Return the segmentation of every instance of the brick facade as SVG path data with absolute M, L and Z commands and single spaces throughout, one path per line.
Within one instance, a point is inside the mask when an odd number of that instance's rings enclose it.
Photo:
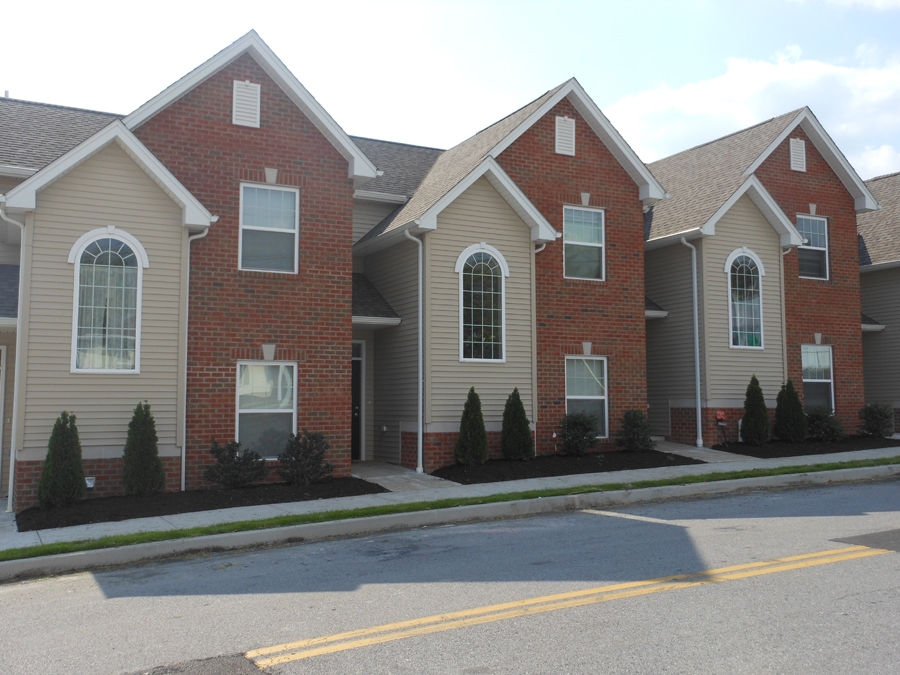
M 459 432 L 433 432 L 424 434 L 423 441 L 423 468 L 426 473 L 430 473 L 435 470 L 454 463 L 454 450 Z M 401 444 L 401 465 L 411 468 L 417 468 L 417 433 L 405 431 L 402 435 Z M 495 459 L 502 458 L 501 441 L 501 432 L 487 432 L 489 448 L 488 459 Z
M 725 431 L 727 441 L 730 443 L 739 441 L 739 425 L 744 413 L 743 408 L 701 408 L 701 421 L 703 442 L 706 447 L 721 443 L 723 439 L 722 429 L 718 425 L 715 415 L 719 410 L 723 410 L 726 416 L 725 420 L 726 424 Z M 670 408 L 670 433 L 667 440 L 690 445 L 696 445 L 696 408 Z M 770 428 L 774 426 L 775 408 L 768 408 Z

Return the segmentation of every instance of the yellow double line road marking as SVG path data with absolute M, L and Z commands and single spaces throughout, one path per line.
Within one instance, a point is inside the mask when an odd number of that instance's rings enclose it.
M 563 609 L 734 580 L 880 555 L 891 551 L 860 546 L 852 546 L 836 549 L 697 572 L 604 586 L 441 614 L 268 647 L 250 651 L 244 654 L 261 669 L 289 662 L 396 640 Z

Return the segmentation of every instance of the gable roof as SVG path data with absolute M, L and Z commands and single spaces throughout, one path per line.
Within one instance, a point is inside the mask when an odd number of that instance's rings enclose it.
M 896 262 L 900 267 L 900 172 L 869 179 L 866 183 L 882 208 L 873 212 L 859 214 L 857 218 L 860 265 L 863 271 L 874 266 L 885 266 Z
M 133 129 L 175 101 L 202 82 L 245 53 L 250 54 L 287 95 L 304 113 L 349 163 L 348 176 L 354 179 L 354 185 L 359 186 L 376 177 L 376 167 L 371 161 L 281 61 L 255 31 L 251 30 L 232 44 L 186 75 L 122 120 L 129 129 Z
M 383 174 L 364 185 L 364 190 L 368 193 L 378 193 L 390 195 L 401 195 L 408 198 L 413 195 L 438 158 L 445 151 L 433 148 L 352 136 L 351 138 Z

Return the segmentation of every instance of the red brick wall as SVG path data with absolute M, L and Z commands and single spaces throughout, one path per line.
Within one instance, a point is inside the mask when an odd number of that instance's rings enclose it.
M 536 255 L 536 280 L 538 403 L 536 442 L 538 455 L 556 452 L 552 434 L 565 411 L 565 355 L 582 353 L 582 341 L 593 342 L 592 354 L 608 356 L 609 435 L 614 436 L 625 409 L 647 410 L 644 299 L 643 212 L 637 186 L 566 98 L 499 155 L 498 162 L 557 231 L 562 232 L 563 205 L 581 205 L 581 192 L 591 193 L 589 206 L 605 208 L 606 242 L 606 281 L 563 279 L 563 246 L 561 238 Z M 555 154 L 555 117 L 563 115 L 576 119 L 576 156 Z
M 187 488 L 202 486 L 202 469 L 213 460 L 207 452 L 212 438 L 224 443 L 235 438 L 236 361 L 262 359 L 262 343 L 277 343 L 276 359 L 298 362 L 298 428 L 324 433 L 332 447 L 327 460 L 336 465 L 335 476 L 349 475 L 352 264 L 352 182 L 347 178 L 348 163 L 248 54 L 244 55 L 136 129 L 135 134 L 218 219 L 207 236 L 191 245 L 187 412 Z M 265 167 L 279 169 L 278 184 L 300 187 L 299 275 L 238 271 L 240 181 L 264 182 Z M 238 127 L 231 123 L 232 81 L 247 80 L 261 84 L 261 128 Z
M 696 441 L 696 408 L 670 408 L 670 435 L 666 438 L 674 442 L 695 445 Z M 721 428 L 717 425 L 716 412 L 724 409 L 718 408 L 701 408 L 702 437 L 705 446 L 709 447 L 722 442 L 723 436 Z M 744 413 L 743 408 L 726 408 L 726 426 L 725 430 L 728 443 L 737 442 L 739 438 L 739 423 Z M 770 431 L 774 425 L 775 408 L 768 408 Z
M 423 467 L 425 472 L 429 473 L 439 468 L 453 464 L 454 460 L 453 454 L 459 432 L 443 432 L 441 433 L 425 433 L 423 440 Z M 417 468 L 417 432 L 402 432 L 401 449 L 401 465 L 411 468 Z M 501 432 L 487 432 L 489 447 L 489 459 L 502 458 Z
M 834 384 L 836 413 L 848 430 L 857 428 L 857 413 L 864 403 L 859 277 L 856 220 L 853 198 L 801 128 L 797 128 L 789 137 L 804 139 L 806 149 L 806 172 L 791 171 L 790 166 L 788 137 L 761 165 L 756 174 L 790 220 L 796 224 L 796 214 L 809 214 L 809 203 L 816 203 L 816 215 L 828 218 L 829 260 L 829 280 L 801 279 L 798 273 L 798 254 L 794 251 L 784 256 L 786 332 L 789 374 L 802 398 L 801 344 L 814 344 L 814 333 L 822 333 L 822 343 L 832 346 L 834 366 Z

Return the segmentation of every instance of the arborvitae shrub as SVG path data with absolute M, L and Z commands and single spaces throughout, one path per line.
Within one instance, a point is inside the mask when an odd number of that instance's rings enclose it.
M 210 454 L 216 459 L 216 463 L 207 467 L 204 471 L 204 478 L 208 481 L 230 488 L 238 488 L 251 483 L 264 480 L 266 473 L 266 467 L 265 460 L 256 452 L 250 449 L 242 451 L 239 443 L 233 441 L 221 446 L 213 439 Z
M 779 439 L 792 443 L 800 443 L 804 441 L 808 432 L 808 425 L 799 396 L 790 378 L 789 379 L 782 386 L 777 397 L 774 432 Z
M 879 437 L 886 437 L 890 436 L 894 433 L 893 418 L 893 408 L 889 405 L 871 404 L 867 404 L 859 411 L 858 415 L 862 422 L 859 427 L 860 433 L 870 436 Z
M 814 439 L 827 442 L 841 442 L 847 437 L 842 423 L 838 418 L 834 416 L 833 411 L 828 406 L 817 406 L 810 409 L 807 414 L 809 431 L 809 436 Z
M 740 431 L 743 441 L 752 445 L 761 445 L 769 439 L 769 419 L 764 397 L 757 378 L 753 375 L 747 388 L 744 404 L 744 413 L 741 423 Z
M 488 457 L 488 440 L 481 408 L 480 399 L 473 387 L 469 391 L 460 423 L 460 430 L 454 452 L 454 457 L 457 462 L 466 465 L 477 465 L 484 464 Z
M 515 388 L 506 401 L 503 416 L 501 438 L 501 446 L 504 457 L 508 459 L 529 459 L 534 457 L 535 453 L 534 443 L 524 406 L 517 388 Z
M 308 485 L 326 480 L 333 471 L 334 466 L 324 461 L 325 454 L 330 447 L 323 434 L 315 432 L 309 432 L 305 429 L 298 435 L 291 435 L 283 452 L 278 455 L 279 465 L 276 471 L 285 481 L 291 484 L 297 484 Z
M 561 441 L 560 450 L 561 454 L 579 456 L 585 454 L 596 445 L 599 428 L 597 417 L 581 412 L 566 414 L 559 423 Z
M 38 487 L 38 496 L 39 504 L 42 508 L 72 505 L 83 497 L 86 489 L 82 460 L 82 451 L 76 424 L 76 417 L 64 411 L 56 421 L 49 441 L 47 454 Z
M 651 438 L 650 424 L 642 410 L 633 409 L 625 412 L 622 419 L 622 424 L 617 434 L 617 442 L 626 452 L 648 452 L 653 450 L 655 443 Z
M 130 422 L 124 452 L 124 470 L 123 474 L 125 493 L 130 494 L 144 495 L 165 490 L 165 473 L 158 452 L 158 440 L 154 420 L 148 403 L 144 401 L 137 404 Z

